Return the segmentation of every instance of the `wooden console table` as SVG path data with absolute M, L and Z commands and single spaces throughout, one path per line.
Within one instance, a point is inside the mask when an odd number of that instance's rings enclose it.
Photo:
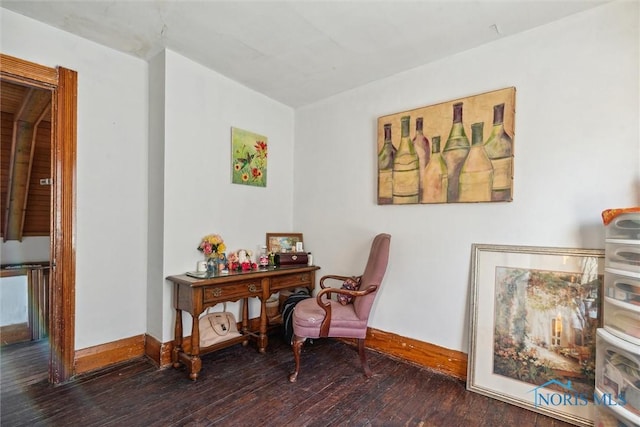
M 174 306 L 176 310 L 174 347 L 172 354 L 173 367 L 178 368 L 182 362 L 187 368 L 191 379 L 196 380 L 201 369 L 200 355 L 239 343 L 247 344 L 250 336 L 256 337 L 259 351 L 264 353 L 268 344 L 267 327 L 266 302 L 273 293 L 298 287 L 305 287 L 312 291 L 315 285 L 315 272 L 320 266 L 301 266 L 242 272 L 231 272 L 207 278 L 194 278 L 185 274 L 167 277 L 168 281 L 174 283 Z M 220 303 L 242 300 L 242 317 L 240 331 L 241 335 L 205 348 L 200 349 L 199 317 L 206 309 Z M 259 331 L 251 331 L 249 325 L 248 298 L 257 297 L 261 302 Z M 182 311 L 190 313 L 192 320 L 192 329 L 189 352 L 183 347 L 183 338 Z

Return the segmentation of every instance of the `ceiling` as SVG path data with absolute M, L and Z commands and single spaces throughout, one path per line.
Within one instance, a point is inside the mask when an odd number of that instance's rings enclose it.
M 33 97 L 29 97 L 30 93 L 34 91 L 37 92 L 48 93 L 51 98 L 51 93 L 43 89 L 37 89 L 22 85 L 9 82 L 4 80 L 0 80 L 0 103 L 0 111 L 4 113 L 8 113 L 15 116 L 20 111 L 30 111 L 33 109 L 28 105 L 32 105 L 36 102 Z M 45 116 L 42 120 L 49 123 L 52 119 L 48 116 Z M 41 108 L 36 107 L 36 115 L 42 112 Z M 29 99 L 29 103 L 25 103 L 25 99 Z M 36 120 L 31 119 L 32 122 Z
M 191 59 L 267 96 L 295 108 L 306 105 L 355 87 L 542 25 L 605 3 L 610 0 L 447 0 L 377 0 L 258 1 L 226 0 L 190 1 L 186 0 L 106 1 L 23 1 L 2 0 L 2 7 L 120 51 L 148 60 L 165 48 Z

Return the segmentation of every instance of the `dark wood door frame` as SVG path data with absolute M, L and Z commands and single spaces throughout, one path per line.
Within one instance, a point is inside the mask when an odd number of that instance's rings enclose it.
M 49 381 L 55 385 L 68 381 L 74 374 L 75 344 L 74 340 L 75 326 L 75 219 L 77 118 L 77 72 L 60 67 L 50 68 L 6 55 L 0 53 L 0 78 L 12 82 L 47 89 L 52 92 L 52 173 L 53 181 L 51 211 L 50 246 L 51 269 L 50 284 L 50 302 L 51 306 L 49 332 L 50 336 L 50 348 Z

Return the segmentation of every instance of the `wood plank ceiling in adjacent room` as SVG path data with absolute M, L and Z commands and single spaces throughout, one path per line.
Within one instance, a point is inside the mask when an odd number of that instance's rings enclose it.
M 4 81 L 0 81 L 0 113 L 1 117 L 0 136 L 0 164 L 1 168 L 0 181 L 0 201 L 2 208 L 0 219 L 0 231 L 4 241 L 15 240 L 21 241 L 24 236 L 49 236 L 50 223 L 51 183 L 51 92 L 44 89 L 28 87 Z

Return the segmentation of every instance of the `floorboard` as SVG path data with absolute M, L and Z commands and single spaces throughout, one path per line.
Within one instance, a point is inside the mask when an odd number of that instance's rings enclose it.
M 367 380 L 362 374 L 357 352 L 353 346 L 335 340 L 318 340 L 305 344 L 302 355 L 302 368 L 296 384 L 289 383 L 286 376 L 293 367 L 293 353 L 278 335 L 271 337 L 267 354 L 261 354 L 253 347 L 234 346 L 202 357 L 203 368 L 197 382 L 189 380 L 185 369 L 159 369 L 146 359 L 142 358 L 81 376 L 66 384 L 54 387 L 47 383 L 47 346 L 37 343 L 8 345 L 0 348 L 0 425 L 5 426 L 237 426 L 296 426 L 315 427 L 338 426 L 471 426 L 565 427 L 569 424 L 468 391 L 463 382 L 433 371 L 372 351 L 367 352 L 374 375 Z

